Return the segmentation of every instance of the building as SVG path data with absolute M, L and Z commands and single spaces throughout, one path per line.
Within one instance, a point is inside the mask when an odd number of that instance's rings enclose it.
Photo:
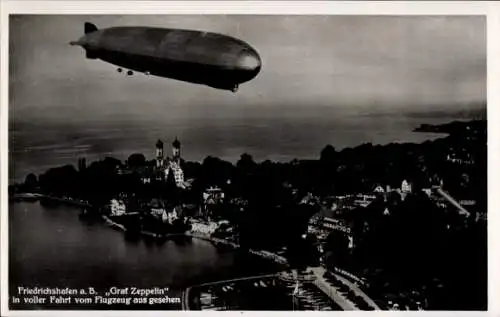
M 336 213 L 334 214 L 343 214 L 343 213 L 353 209 L 356 208 L 354 203 L 355 199 L 355 196 L 351 195 L 341 195 L 339 196 L 335 196 L 327 197 L 324 201 L 324 205 L 328 207 L 332 211 Z
M 422 191 L 429 197 L 433 196 L 432 195 L 432 189 L 430 188 L 423 188 Z
M 165 180 L 167 180 L 170 173 L 173 173 L 175 182 L 177 186 L 177 187 L 181 187 L 184 188 L 184 173 L 178 162 L 174 161 L 169 161 L 169 162 L 165 170 Z
M 460 155 L 456 153 L 452 153 L 447 155 L 446 159 L 450 162 L 462 165 L 471 165 L 475 163 L 470 154 L 471 153 L 463 153 Z
M 154 207 L 150 209 L 150 212 L 153 216 L 158 217 L 162 217 L 162 216 L 165 212 L 166 211 L 165 208 L 161 207 Z
M 340 220 L 327 217 L 324 217 L 322 221 L 322 227 L 328 230 L 337 230 L 347 234 L 351 234 L 351 228 L 342 221 Z
M 184 172 L 181 167 L 181 145 L 180 141 L 176 137 L 172 144 L 172 159 L 168 160 L 167 166 L 164 171 L 165 173 L 165 180 L 167 180 L 170 173 L 173 173 L 174 179 L 177 186 L 181 188 L 186 188 L 184 178 Z
M 385 191 L 384 188 L 380 185 L 379 185 L 375 187 L 374 192 L 374 193 L 378 194 L 382 194 L 386 192 Z
M 360 194 L 356 195 L 354 200 L 353 205 L 357 207 L 366 207 L 373 202 L 376 198 L 376 196 L 374 195 L 373 195 Z
M 407 194 L 412 192 L 412 187 L 411 182 L 410 184 L 407 180 L 403 180 L 401 187 L 401 192 Z
M 164 143 L 159 139 L 156 144 L 155 158 L 156 164 L 152 175 L 159 181 L 167 181 L 168 178 L 171 172 L 172 173 L 177 187 L 186 188 L 186 184 L 184 178 L 184 172 L 181 167 L 181 161 L 180 150 L 181 146 L 180 141 L 176 138 L 172 144 L 172 153 L 173 157 L 171 158 L 164 156 Z M 144 175 L 141 179 L 144 184 L 151 183 L 152 178 L 148 175 Z
M 218 228 L 218 224 L 214 222 L 202 223 L 204 222 L 192 222 L 191 225 L 191 231 L 194 233 L 198 233 L 202 234 L 209 235 L 213 234 L 217 229 Z
M 180 163 L 181 153 L 181 146 L 180 142 L 176 137 L 172 144 L 172 149 L 173 161 L 175 161 L 178 163 Z
M 164 223 L 168 223 L 172 224 L 174 220 L 178 219 L 178 214 L 175 207 L 174 209 L 173 207 L 172 211 L 168 212 L 165 209 L 162 214 L 162 219 Z
M 165 205 L 163 201 L 159 199 L 153 198 L 147 205 L 148 209 L 149 207 L 150 214 L 157 217 L 161 217 L 165 210 Z
M 224 192 L 220 188 L 216 187 L 209 187 L 209 188 L 205 190 L 203 194 L 203 198 L 205 202 L 210 198 L 211 198 L 215 201 L 221 201 L 223 200 L 225 196 Z
M 216 214 L 216 207 L 224 202 L 225 195 L 221 188 L 215 187 L 210 187 L 204 191 L 202 195 L 203 195 L 203 207 L 200 206 L 200 213 L 207 219 L 208 219 Z
M 112 199 L 110 202 L 110 208 L 112 217 L 113 216 L 120 216 L 126 213 L 126 206 L 124 201 L 120 199 L 121 200 L 116 199 Z
M 178 210 L 175 208 L 170 208 L 166 205 L 164 201 L 157 199 L 152 199 L 149 203 L 148 205 L 149 209 L 151 215 L 159 219 L 163 219 L 161 220 L 166 223 L 171 223 L 175 220 L 178 219 L 179 215 Z
M 389 209 L 388 208 L 387 206 L 384 210 L 383 215 L 387 216 L 391 214 Z
M 161 168 L 163 167 L 165 162 L 164 159 L 164 153 L 163 142 L 160 140 L 158 140 L 156 144 L 156 166 L 157 168 Z

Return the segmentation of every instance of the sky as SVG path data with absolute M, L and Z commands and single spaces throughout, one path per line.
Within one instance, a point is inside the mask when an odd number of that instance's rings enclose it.
M 107 120 L 119 118 L 158 120 L 180 117 L 219 118 L 226 116 L 289 116 L 313 113 L 315 109 L 326 108 L 338 113 L 427 111 L 434 108 L 450 109 L 486 103 L 486 21 L 484 17 L 462 16 L 335 16 L 179 15 L 139 16 L 22 15 L 10 17 L 9 50 L 9 78 L 10 118 L 16 120 L 35 118 L 39 120 Z M 116 26 L 148 26 L 204 30 L 230 35 L 244 40 L 258 51 L 262 59 L 262 70 L 256 78 L 241 85 L 237 94 L 204 86 L 139 74 L 129 77 L 116 71 L 117 67 L 98 60 L 86 60 L 83 49 L 67 44 L 83 36 L 84 21 L 89 21 L 101 28 Z

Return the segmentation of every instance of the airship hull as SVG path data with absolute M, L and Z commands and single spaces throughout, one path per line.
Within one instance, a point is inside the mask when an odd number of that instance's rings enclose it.
M 127 53 L 106 51 L 90 53 L 98 58 L 106 62 L 138 72 L 146 73 L 150 75 L 210 86 L 215 88 L 231 90 L 236 86 L 253 78 L 252 73 L 244 70 L 230 69 L 225 69 L 215 65 L 204 63 L 189 61 L 179 61 L 160 58 L 155 58 Z
M 220 89 L 233 90 L 239 85 L 252 79 L 257 75 L 261 67 L 261 60 L 256 50 L 246 43 L 238 39 L 220 34 L 198 31 L 140 27 L 116 27 L 100 30 L 91 24 L 90 31 L 85 36 L 71 44 L 81 45 L 86 51 L 88 58 L 97 59 L 128 69 L 153 75 L 209 86 Z

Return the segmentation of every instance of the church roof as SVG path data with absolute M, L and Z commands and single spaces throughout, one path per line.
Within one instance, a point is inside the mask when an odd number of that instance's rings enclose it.
M 156 147 L 159 148 L 163 148 L 163 143 L 159 138 L 156 144 Z

